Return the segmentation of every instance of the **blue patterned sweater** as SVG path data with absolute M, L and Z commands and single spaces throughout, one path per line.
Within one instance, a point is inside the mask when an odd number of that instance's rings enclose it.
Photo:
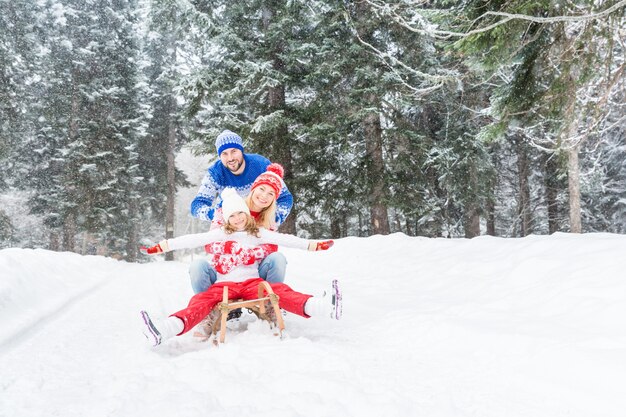
M 231 187 L 236 189 L 239 195 L 244 197 L 249 194 L 252 184 L 257 177 L 265 171 L 270 162 L 267 158 L 256 154 L 244 154 L 245 168 L 243 172 L 239 175 L 234 175 L 218 160 L 208 168 L 199 190 L 190 207 L 191 215 L 202 220 L 211 221 L 213 218 L 215 210 L 220 207 L 222 203 L 220 195 L 224 188 Z M 283 186 L 280 195 L 277 200 L 276 221 L 278 225 L 282 224 L 290 212 L 293 204 L 293 198 L 283 181 Z

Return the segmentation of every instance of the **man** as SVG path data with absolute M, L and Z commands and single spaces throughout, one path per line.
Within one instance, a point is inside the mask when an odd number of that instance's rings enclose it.
M 253 183 L 258 176 L 264 173 L 271 162 L 261 155 L 244 153 L 243 141 L 240 136 L 229 130 L 224 130 L 217 138 L 215 144 L 219 159 L 208 168 L 199 190 L 190 207 L 192 216 L 211 222 L 218 213 L 222 203 L 220 195 L 223 190 L 228 187 L 235 188 L 240 196 L 244 197 L 249 193 Z M 284 282 L 287 261 L 283 253 L 275 252 L 265 258 L 259 265 L 259 276 L 270 283 L 280 283 Z M 193 262 L 190 266 L 191 285 L 195 293 L 206 291 L 217 279 L 215 270 L 205 258 Z M 277 199 L 276 220 L 277 225 L 282 224 L 289 214 L 293 204 L 293 197 L 284 183 Z
M 217 138 L 215 144 L 219 160 L 209 167 L 198 192 L 191 204 L 191 213 L 193 217 L 208 221 L 213 220 L 217 208 L 221 207 L 221 200 L 219 196 L 224 189 L 228 187 L 235 188 L 242 197 L 246 196 L 256 178 L 265 171 L 270 162 L 267 158 L 256 154 L 245 154 L 242 140 L 240 136 L 229 130 L 224 130 Z M 293 197 L 284 183 L 277 200 L 276 221 L 278 225 L 282 224 L 289 214 L 293 204 Z

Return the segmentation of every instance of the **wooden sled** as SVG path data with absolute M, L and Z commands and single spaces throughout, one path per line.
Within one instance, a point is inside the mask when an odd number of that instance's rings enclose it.
M 266 309 L 266 304 L 269 302 L 273 308 L 276 319 L 276 324 L 279 330 L 275 335 L 282 335 L 284 328 L 284 322 L 279 305 L 279 296 L 274 293 L 269 283 L 263 281 L 258 284 L 258 299 L 246 300 L 240 299 L 231 301 L 228 297 L 228 286 L 223 286 L 223 301 L 216 306 L 209 315 L 215 317 L 211 327 L 207 331 L 205 335 L 195 331 L 194 336 L 201 337 L 205 340 L 220 332 L 219 342 L 224 344 L 225 340 L 227 327 L 226 323 L 230 311 L 235 309 L 246 308 L 252 311 L 259 318 L 269 322 L 271 326 L 275 323 L 270 318 Z M 217 336 L 213 343 L 216 343 Z

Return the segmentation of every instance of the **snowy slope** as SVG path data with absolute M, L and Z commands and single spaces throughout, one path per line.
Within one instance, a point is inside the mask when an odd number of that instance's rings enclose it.
M 287 315 L 288 338 L 280 342 L 262 322 L 252 322 L 227 335 L 227 343 L 217 348 L 184 335 L 156 349 L 147 348 L 138 327 L 138 311 L 145 308 L 154 316 L 169 314 L 185 306 L 191 294 L 185 262 L 159 262 L 137 265 L 104 258 L 39 250 L 9 249 L 0 251 L 0 417 L 97 416 L 405 416 L 556 417 L 623 416 L 626 409 L 626 274 L 625 270 L 626 236 L 604 234 L 533 236 L 521 239 L 479 238 L 468 240 L 412 238 L 399 235 L 341 239 L 329 252 L 284 251 L 289 261 L 287 282 L 299 291 L 317 293 L 335 276 L 344 283 L 344 318 L 337 323 Z

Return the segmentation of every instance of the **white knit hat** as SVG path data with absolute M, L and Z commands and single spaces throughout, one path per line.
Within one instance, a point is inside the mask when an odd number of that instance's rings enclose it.
M 242 212 L 250 214 L 249 208 L 243 198 L 238 194 L 234 188 L 226 188 L 221 192 L 222 204 L 222 212 L 225 224 L 229 218 L 233 213 Z

